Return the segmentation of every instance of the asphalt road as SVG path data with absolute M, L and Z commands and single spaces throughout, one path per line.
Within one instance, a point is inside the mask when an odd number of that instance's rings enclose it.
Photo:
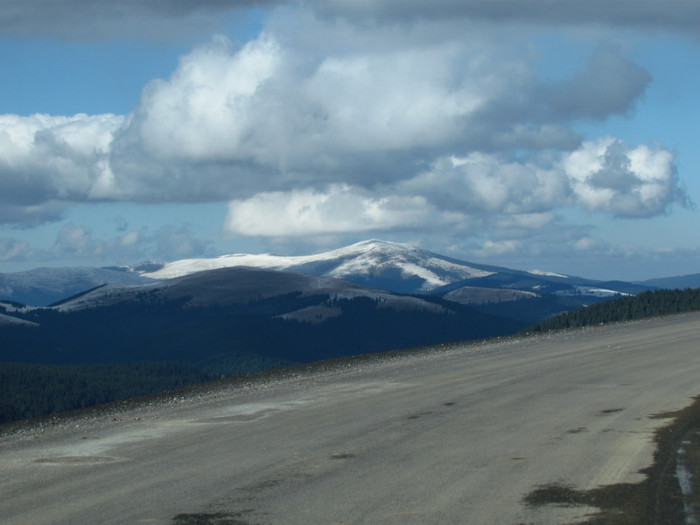
M 4 524 L 69 524 L 117 523 L 196 524 L 427 524 L 558 524 L 579 521 L 596 509 L 547 505 L 529 509 L 522 497 L 543 484 L 564 483 L 582 489 L 643 479 L 638 471 L 652 463 L 654 429 L 670 421 L 650 416 L 686 407 L 700 391 L 700 313 L 516 340 L 505 340 L 385 359 L 366 360 L 229 386 L 186 397 L 179 396 L 140 405 L 19 427 L 0 436 L 0 522 Z

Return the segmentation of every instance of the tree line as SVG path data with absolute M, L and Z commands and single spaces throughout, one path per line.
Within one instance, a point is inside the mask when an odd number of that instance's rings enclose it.
M 0 423 L 47 415 L 57 412 L 82 408 L 176 389 L 214 379 L 210 374 L 175 363 L 148 363 L 141 362 L 122 364 L 74 365 L 54 365 L 11 363 L 0 363 Z
M 532 333 L 588 326 L 599 324 L 628 321 L 700 310 L 700 288 L 687 289 L 667 289 L 647 291 L 634 295 L 599 303 L 573 311 L 554 316 L 526 329 L 525 332 Z
M 155 300 L 147 295 L 131 300 L 101 307 L 68 312 L 49 309 L 32 310 L 21 316 L 39 326 L 0 325 L 0 422 L 33 417 L 161 392 L 204 381 L 253 373 L 285 366 L 346 356 L 515 333 L 525 324 L 494 317 L 438 298 L 426 299 L 453 309 L 449 312 L 387 308 L 372 298 L 337 298 L 293 294 L 223 306 L 189 306 L 186 299 Z M 318 323 L 286 319 L 283 314 L 319 304 L 338 309 L 342 314 Z

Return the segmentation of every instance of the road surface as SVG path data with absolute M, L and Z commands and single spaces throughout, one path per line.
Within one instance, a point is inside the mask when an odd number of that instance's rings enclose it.
M 155 524 L 426 524 L 560 524 L 582 520 L 596 509 L 547 505 L 530 508 L 522 498 L 541 485 L 561 483 L 583 490 L 608 484 L 641 481 L 639 470 L 652 463 L 653 431 L 670 421 L 650 416 L 686 407 L 700 391 L 700 313 L 572 332 L 452 347 L 388 358 L 366 359 L 213 388 L 195 395 L 173 396 L 124 408 L 114 408 L 16 428 L 0 436 L 0 521 L 4 524 L 90 524 L 94 523 Z

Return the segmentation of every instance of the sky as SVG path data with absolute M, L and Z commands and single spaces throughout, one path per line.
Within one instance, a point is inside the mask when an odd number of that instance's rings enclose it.
M 49 266 L 109 266 L 236 253 L 314 254 L 371 238 L 407 243 L 465 261 L 570 274 L 596 279 L 639 280 L 700 272 L 700 146 L 700 3 L 695 0 L 339 0 L 114 0 L 1 0 L 0 5 L 0 273 Z

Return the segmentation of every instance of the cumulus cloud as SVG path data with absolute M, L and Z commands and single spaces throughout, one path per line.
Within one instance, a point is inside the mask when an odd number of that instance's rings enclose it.
M 508 240 L 493 241 L 489 240 L 485 241 L 481 247 L 472 251 L 473 255 L 477 257 L 487 258 L 491 258 L 515 252 L 522 248 L 522 242 L 510 239 Z
M 399 184 L 398 189 L 403 192 L 416 193 L 426 195 L 441 208 L 459 210 L 472 214 L 486 214 L 490 213 L 511 214 L 537 213 L 555 208 L 567 199 L 569 190 L 564 174 L 553 168 L 530 163 L 508 162 L 492 154 L 474 153 L 464 157 L 451 156 L 437 160 L 429 170 Z
M 608 136 L 593 142 L 587 142 L 578 150 L 566 155 L 562 162 L 563 169 L 569 179 L 574 196 L 578 203 L 591 210 L 602 210 L 621 217 L 649 217 L 666 212 L 669 206 L 675 202 L 685 207 L 690 204 L 687 196 L 679 186 L 677 174 L 673 162 L 673 154 L 669 151 L 659 148 L 652 149 L 645 144 L 632 148 L 622 141 Z
M 33 251 L 27 242 L 25 241 L 13 238 L 0 238 L 0 261 L 6 262 L 7 261 L 25 261 L 32 255 Z
M 260 100 L 260 96 L 256 96 L 262 84 L 272 76 L 279 67 L 280 57 L 279 45 L 272 39 L 264 36 L 251 42 L 238 51 L 234 51 L 230 42 L 220 35 L 209 45 L 200 47 L 182 58 L 177 69 L 168 81 L 153 80 L 145 89 L 141 105 L 131 125 L 147 153 L 159 159 L 175 160 L 234 160 L 246 152 L 246 142 L 251 134 L 262 132 L 256 126 L 255 117 Z
M 559 208 L 579 206 L 592 211 L 603 211 L 619 217 L 648 217 L 665 213 L 671 205 L 689 206 L 689 199 L 680 187 L 672 153 L 662 148 L 653 148 L 643 145 L 631 147 L 619 139 L 608 137 L 585 143 L 577 149 L 554 157 L 549 153 L 533 157 L 527 162 L 513 162 L 493 154 L 473 153 L 464 157 L 451 156 L 437 160 L 430 169 L 396 185 L 395 192 L 423 195 L 440 208 L 468 214 L 496 214 L 541 216 Z
M 448 226 L 475 233 L 480 228 L 491 228 L 503 231 L 524 231 L 543 227 L 556 220 L 555 211 L 574 206 L 626 218 L 649 217 L 665 213 L 672 204 L 688 205 L 687 197 L 679 187 L 672 154 L 668 151 L 644 146 L 631 147 L 617 139 L 608 137 L 591 142 L 584 142 L 579 149 L 553 158 L 551 154 L 535 157 L 529 162 L 508 161 L 494 154 L 473 153 L 464 157 L 451 156 L 438 159 L 429 169 L 409 179 L 377 186 L 371 192 L 345 184 L 333 185 L 321 191 L 310 188 L 285 192 L 262 192 L 250 198 L 230 202 L 224 230 L 239 235 L 263 236 L 312 235 L 389 230 L 403 228 L 437 230 Z M 514 246 L 507 243 L 498 246 Z
M 36 114 L 31 116 L 0 115 L 0 218 L 7 222 L 17 222 L 49 220 L 56 217 L 60 202 L 81 201 L 89 199 L 94 188 L 108 170 L 110 150 L 114 134 L 123 125 L 124 117 L 112 115 L 89 116 L 82 114 L 69 117 Z
M 287 192 L 264 192 L 245 200 L 238 200 L 230 202 L 224 228 L 227 232 L 240 235 L 285 236 L 319 235 L 408 228 L 413 229 L 438 223 L 446 224 L 460 222 L 460 214 L 440 213 L 422 196 L 392 196 L 376 197 L 363 190 L 345 185 L 333 185 L 323 192 L 310 189 Z
M 266 33 L 237 50 L 223 36 L 183 57 L 168 81 L 154 81 L 146 88 L 140 105 L 115 136 L 109 163 L 92 191 L 93 196 L 147 200 L 215 200 L 223 197 L 249 197 L 261 191 L 288 191 L 301 185 L 322 187 L 330 183 L 349 183 L 369 188 L 377 184 L 409 178 L 422 166 L 440 157 L 474 151 L 574 149 L 581 139 L 561 122 L 583 117 L 600 118 L 629 111 L 650 80 L 647 74 L 611 48 L 596 50 L 587 68 L 564 83 L 551 84 L 533 75 L 525 58 L 516 56 L 501 62 L 500 51 L 475 48 L 469 38 L 417 47 L 403 46 L 367 50 L 340 43 L 338 53 L 321 56 L 294 40 Z M 351 27 L 344 36 L 350 42 L 363 41 L 363 31 Z M 318 21 L 301 20 L 310 26 L 304 33 L 313 33 Z
M 424 2 L 334 2 L 310 6 L 342 17 L 319 17 L 302 9 L 285 11 L 286 27 L 274 15 L 262 34 L 240 47 L 220 36 L 182 56 L 173 74 L 146 84 L 139 105 L 129 115 L 0 115 L 0 222 L 31 225 L 60 217 L 63 207 L 79 202 L 109 200 L 149 202 L 230 201 L 224 229 L 237 235 L 290 236 L 451 227 L 463 231 L 492 226 L 514 229 L 552 223 L 556 209 L 573 206 L 623 217 L 648 217 L 666 212 L 672 204 L 689 204 L 675 173 L 673 153 L 661 147 L 631 146 L 613 137 L 583 142 L 572 126 L 575 121 L 629 114 L 650 83 L 649 73 L 626 57 L 619 48 L 603 45 L 592 50 L 588 62 L 564 80 L 551 81 L 537 75 L 529 36 L 513 31 L 502 42 L 497 31 L 470 31 L 423 13 Z M 120 238 L 109 241 L 123 248 L 156 243 L 162 252 L 181 257 L 207 248 L 193 243 L 190 233 L 176 229 L 155 236 L 124 229 Z M 57 252 L 96 253 L 108 248 L 92 240 L 89 230 L 67 225 L 54 247 Z M 129 4 L 123 8 L 180 17 L 231 6 L 214 3 L 155 2 L 144 8 Z M 428 22 L 412 25 L 353 24 L 354 17 L 391 11 L 402 6 L 407 16 L 423 16 Z M 459 16 L 494 19 L 497 15 L 490 2 L 442 2 L 442 18 L 452 11 Z M 607 3 L 595 3 L 592 21 L 617 16 Z M 571 20 L 587 15 L 566 0 Z M 535 12 L 546 4 L 532 1 Z M 504 0 L 495 3 L 521 9 Z
M 484 224 L 504 230 L 540 228 L 555 220 L 554 210 L 578 205 L 593 211 L 603 211 L 619 217 L 633 218 L 654 216 L 665 212 L 672 203 L 687 205 L 685 194 L 679 189 L 672 154 L 665 150 L 641 146 L 631 148 L 621 141 L 610 137 L 583 143 L 579 149 L 553 160 L 550 156 L 527 163 L 505 161 L 495 155 L 476 153 L 463 157 L 452 156 L 440 159 L 428 170 L 410 179 L 374 189 L 373 193 L 346 185 L 334 185 L 324 191 L 308 189 L 285 192 L 262 192 L 250 198 L 231 201 L 224 227 L 226 231 L 241 235 L 281 236 L 288 235 L 311 235 L 418 227 L 436 229 L 447 225 Z
M 174 199 L 213 199 L 225 194 L 252 194 L 261 189 L 285 190 L 297 185 L 300 179 L 343 182 L 365 176 L 363 183 L 381 178 L 396 178 L 422 154 L 414 149 L 442 150 L 460 140 L 468 122 L 464 120 L 480 104 L 488 87 L 477 85 L 482 73 L 454 74 L 456 64 L 464 59 L 457 48 L 399 49 L 374 53 L 345 52 L 336 56 L 308 57 L 305 50 L 285 47 L 271 36 L 266 33 L 237 51 L 222 37 L 182 58 L 177 69 L 167 81 L 155 81 L 145 88 L 142 102 L 115 141 L 111 166 L 115 176 L 115 193 L 133 193 L 147 200 L 150 183 L 154 200 L 167 193 Z

